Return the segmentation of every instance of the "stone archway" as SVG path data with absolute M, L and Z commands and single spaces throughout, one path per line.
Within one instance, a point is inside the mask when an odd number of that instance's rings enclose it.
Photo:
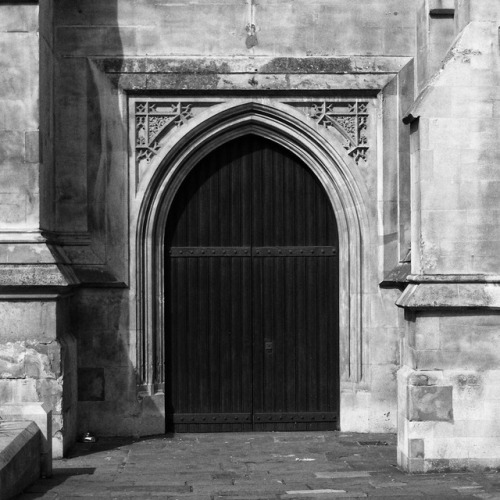
M 172 201 L 180 185 L 199 160 L 225 142 L 246 134 L 255 134 L 284 146 L 308 166 L 321 183 L 332 205 L 337 221 L 339 233 L 339 285 L 340 373 L 341 385 L 361 384 L 363 377 L 363 333 L 362 322 L 364 306 L 362 286 L 367 270 L 362 267 L 364 248 L 362 235 L 368 235 L 368 222 L 355 174 L 346 160 L 338 151 L 342 151 L 340 144 L 336 148 L 288 108 L 278 103 L 271 105 L 254 102 L 241 102 L 219 106 L 219 113 L 207 113 L 162 148 L 138 187 L 137 201 L 140 206 L 133 222 L 136 228 L 136 239 L 133 245 L 137 298 L 137 370 L 139 381 L 139 393 L 145 396 L 162 399 L 164 389 L 164 307 L 165 293 L 163 280 L 164 272 L 164 230 Z

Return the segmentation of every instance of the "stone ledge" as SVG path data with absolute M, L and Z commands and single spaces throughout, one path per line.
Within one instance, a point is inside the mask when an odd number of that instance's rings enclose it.
M 25 421 L 12 421 L 10 422 L 0 421 L 0 500 L 6 500 L 13 497 L 21 492 L 40 477 L 41 432 L 37 425 L 33 422 Z
M 404 291 L 400 297 L 396 302 L 397 306 L 409 309 L 444 309 L 467 308 L 489 309 L 493 310 L 500 309 L 500 283 L 474 282 L 443 282 L 439 283 L 434 282 L 426 283 L 410 284 Z
M 0 264 L 0 289 L 6 287 L 26 286 L 57 287 L 66 287 L 71 285 L 78 284 L 78 280 L 74 274 L 70 266 L 59 264 L 14 264 L 12 265 Z
M 186 56 L 170 57 L 148 56 L 133 56 L 116 58 L 110 57 L 94 57 L 89 58 L 97 67 L 106 73 L 161 73 L 170 74 L 174 73 L 187 74 L 302 74 L 309 75 L 313 74 L 382 73 L 398 73 L 412 58 L 402 56 L 352 56 L 268 57 L 264 56 L 250 57 L 192 57 Z

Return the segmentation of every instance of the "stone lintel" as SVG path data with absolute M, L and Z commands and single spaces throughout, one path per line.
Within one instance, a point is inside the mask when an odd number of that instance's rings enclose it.
M 399 56 L 354 56 L 306 57 L 205 57 L 201 58 L 191 57 L 122 57 L 118 58 L 102 57 L 93 57 L 89 59 L 104 73 L 142 73 L 147 74 L 161 73 L 170 74 L 174 73 L 183 74 L 301 74 L 311 75 L 318 74 L 335 74 L 398 73 L 412 58 Z
M 459 308 L 500 309 L 500 283 L 496 282 L 464 282 L 456 281 L 450 282 L 412 283 L 405 289 L 400 297 L 396 302 L 397 306 L 409 309 L 450 309 Z
M 365 56 L 307 57 L 300 58 L 284 57 L 154 57 L 94 57 L 88 58 L 89 64 L 106 75 L 110 82 L 116 87 L 129 92 L 150 91 L 171 92 L 204 91 L 244 91 L 249 93 L 286 91 L 291 92 L 355 90 L 380 91 L 390 83 L 394 78 L 412 59 L 408 57 L 396 56 Z

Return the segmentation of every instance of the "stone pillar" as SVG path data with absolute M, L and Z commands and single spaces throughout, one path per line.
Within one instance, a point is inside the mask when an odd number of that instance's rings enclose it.
M 49 165 L 42 162 L 40 153 L 39 78 L 39 54 L 40 46 L 38 16 L 38 6 L 33 2 L 0 3 L 0 319 L 0 403 L 43 402 L 53 414 L 53 456 L 60 456 L 73 439 L 76 415 L 76 361 L 75 344 L 68 325 L 68 294 L 76 280 L 63 256 L 48 245 L 41 233 L 40 214 L 40 179 L 44 177 Z
M 412 274 L 408 278 L 410 283 L 398 301 L 398 305 L 406 309 L 408 327 L 402 347 L 402 366 L 398 374 L 398 459 L 400 466 L 411 472 L 474 469 L 500 466 L 500 423 L 497 416 L 500 403 L 500 254 L 500 199 L 498 195 L 500 183 L 500 51 L 498 33 L 500 22 L 500 3 L 495 0 L 456 0 L 455 19 L 458 33 L 439 70 L 427 82 L 405 120 L 411 127 L 412 183 Z

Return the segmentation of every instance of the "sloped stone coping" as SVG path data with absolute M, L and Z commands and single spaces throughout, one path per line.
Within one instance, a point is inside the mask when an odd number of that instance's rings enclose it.
M 21 492 L 40 477 L 41 466 L 40 457 L 42 450 L 42 434 L 39 428 L 34 422 L 28 421 L 0 421 L 0 500 L 6 500 L 13 497 Z
M 0 407 L 0 432 L 1 434 L 2 424 L 6 424 L 10 422 L 26 421 L 33 421 L 41 432 L 39 461 L 41 469 L 41 475 L 49 478 L 52 474 L 52 411 L 45 403 L 39 402 L 25 402 L 23 403 L 2 403 Z

